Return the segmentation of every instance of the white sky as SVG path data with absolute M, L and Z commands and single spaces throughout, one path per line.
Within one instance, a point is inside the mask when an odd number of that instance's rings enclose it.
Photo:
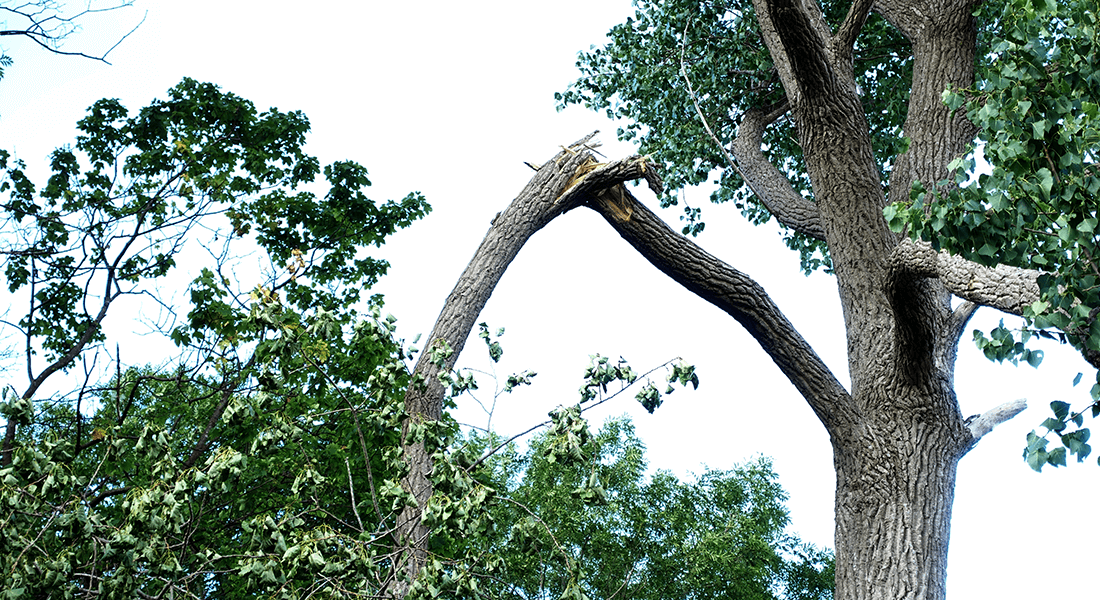
M 33 165 L 43 165 L 51 148 L 73 141 L 73 125 L 99 97 L 119 97 L 134 111 L 189 75 L 254 101 L 259 108 L 301 109 L 313 123 L 308 149 L 325 163 L 350 158 L 369 168 L 374 200 L 396 199 L 419 189 L 435 209 L 427 219 L 396 235 L 381 253 L 394 265 L 380 286 L 405 338 L 429 332 L 443 301 L 497 212 L 505 207 L 532 175 L 522 161 L 539 162 L 596 128 L 609 158 L 631 155 L 634 149 L 614 140 L 615 124 L 580 108 L 556 113 L 552 96 L 575 78 L 576 52 L 602 42 L 605 31 L 632 13 L 627 1 L 564 0 L 550 5 L 512 2 L 265 2 L 192 0 L 185 2 L 146 2 L 141 8 L 108 16 L 71 41 L 67 49 L 83 49 L 126 31 L 148 9 L 147 22 L 110 56 L 113 66 L 49 55 L 18 41 L 4 47 L 17 61 L 0 83 L 0 145 Z M 573 403 L 589 353 L 623 356 L 640 372 L 678 355 L 695 365 L 702 381 L 698 392 L 678 391 L 652 416 L 626 395 L 589 415 L 595 426 L 607 416 L 629 413 L 649 450 L 650 465 L 686 476 L 705 467 L 726 468 L 760 454 L 771 456 L 790 499 L 794 531 L 810 542 L 832 546 L 833 470 L 827 436 L 796 392 L 749 336 L 729 317 L 685 291 L 642 260 L 595 214 L 579 208 L 538 233 L 511 266 L 482 316 L 493 328 L 506 326 L 501 374 L 527 369 L 538 371 L 535 387 L 501 398 L 493 424 L 503 434 L 525 430 L 558 404 Z M 965 414 L 979 413 L 1010 399 L 1027 397 L 1032 408 L 990 434 L 960 464 L 947 589 L 953 598 L 1014 598 L 1058 595 L 1095 597 L 1091 560 L 1100 527 L 1089 515 L 1100 484 L 1094 456 L 1084 464 L 1035 475 L 1020 458 L 1025 434 L 1048 416 L 1050 400 L 1086 401 L 1088 385 L 1070 388 L 1073 375 L 1089 367 L 1071 351 L 1050 346 L 1041 369 L 992 365 L 964 340 L 957 370 L 957 389 Z M 847 380 L 842 323 L 833 279 L 822 275 L 803 277 L 773 227 L 752 228 L 729 206 L 710 206 L 705 191 L 687 191 L 689 203 L 703 205 L 708 228 L 698 241 L 712 253 L 759 280 L 843 382 Z M 472 339 L 462 363 L 485 366 L 480 340 Z M 973 325 L 990 330 L 1001 316 L 984 308 Z M 463 420 L 485 424 L 473 405 L 460 407 Z M 139 356 L 143 348 L 123 349 L 123 356 Z M 663 213 L 675 225 L 678 208 Z

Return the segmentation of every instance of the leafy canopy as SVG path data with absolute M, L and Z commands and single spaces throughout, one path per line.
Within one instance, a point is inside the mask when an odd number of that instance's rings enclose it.
M 430 210 L 420 195 L 378 204 L 365 197 L 366 170 L 353 162 L 340 162 L 323 168 L 302 149 L 310 124 L 299 112 L 257 111 L 251 103 L 212 85 L 186 80 L 133 117 L 116 99 L 96 102 L 82 121 L 76 145 L 53 152 L 47 185 L 35 186 L 22 162 L 1 153 L 6 284 L 28 309 L 17 325 L 26 342 L 29 385 L 21 394 L 7 387 L 0 405 L 9 432 L 0 469 L 0 561 L 5 597 L 255 596 L 302 597 L 324 590 L 374 594 L 393 573 L 393 562 L 376 558 L 392 541 L 393 520 L 409 498 L 398 482 L 404 469 L 398 453 L 410 351 L 393 334 L 393 318 L 383 318 L 377 300 L 361 315 L 363 295 L 388 266 L 363 252 Z M 109 349 L 105 318 L 124 296 L 144 295 L 175 315 L 170 288 L 182 266 L 193 277 L 185 317 L 166 333 L 180 346 L 180 356 L 162 365 L 122 368 L 96 384 L 95 358 Z M 83 384 L 59 377 L 78 363 L 89 373 Z M 330 184 L 321 197 L 311 188 L 322 171 Z M 125 353 L 149 360 L 141 348 Z M 257 263 L 238 270 L 245 256 Z
M 699 384 L 692 366 L 670 361 L 663 390 L 625 364 L 594 355 L 580 390 L 580 404 L 553 412 L 551 429 L 533 443 L 526 457 L 489 450 L 495 436 L 460 439 L 456 421 L 410 422 L 402 401 L 412 379 L 406 364 L 417 351 L 396 337 L 395 318 L 383 315 L 380 301 L 359 302 L 387 266 L 362 252 L 429 210 L 415 193 L 399 202 L 372 203 L 361 191 L 368 183 L 364 167 L 346 161 L 323 168 L 302 149 L 309 122 L 299 113 L 257 112 L 251 102 L 187 79 L 161 100 L 131 116 L 116 100 L 98 101 L 81 122 L 77 145 L 54 152 L 47 186 L 35 186 L 22 163 L 3 153 L 7 285 L 30 306 L 19 325 L 30 349 L 44 355 L 48 365 L 36 371 L 33 355 L 25 356 L 32 381 L 23 394 L 5 387 L 0 408 L 13 435 L 0 468 L 0 563 L 5 597 L 193 597 L 244 598 L 378 597 L 393 589 L 404 572 L 397 520 L 414 498 L 402 487 L 404 443 L 422 440 L 433 457 L 432 496 L 421 511 L 433 539 L 429 563 L 411 587 L 409 598 L 513 596 L 546 588 L 569 597 L 605 597 L 624 584 L 641 597 L 694 587 L 757 598 L 822 598 L 830 595 L 831 559 L 785 533 L 784 495 L 765 461 L 684 484 L 665 473 L 645 482 L 643 449 L 627 422 L 613 422 L 593 436 L 581 407 L 610 400 L 609 386 L 647 381 L 635 398 L 652 412 L 674 388 Z M 166 290 L 184 264 L 198 272 L 185 297 L 186 316 L 166 332 L 181 354 L 167 363 L 124 368 L 117 353 L 114 371 L 96 383 L 89 359 L 87 380 L 75 383 L 63 373 L 112 341 L 103 319 L 123 296 L 143 294 L 175 312 Z M 444 373 L 451 395 L 477 389 L 472 373 Z M 479 332 L 493 361 L 504 353 L 498 338 L 483 323 Z M 535 372 L 509 376 L 505 392 L 530 384 Z M 323 171 L 331 187 L 321 197 L 310 186 Z M 43 381 L 70 393 L 44 394 Z M 247 255 L 262 268 L 237 268 Z M 536 584 L 534 564 L 551 578 Z M 448 349 L 436 348 L 431 358 L 439 361 Z
M 503 598 L 607 598 L 615 596 L 644 599 L 695 597 L 780 598 L 832 598 L 832 556 L 805 544 L 785 531 L 789 519 L 783 503 L 786 498 L 768 461 L 760 459 L 727 471 L 708 470 L 693 481 L 683 483 L 667 471 L 646 476 L 645 449 L 629 420 L 621 418 L 607 421 L 575 455 L 559 452 L 565 431 L 551 430 L 534 438 L 522 455 L 513 447 L 487 461 L 484 476 L 494 483 L 500 500 L 489 510 L 500 527 L 481 550 L 498 554 L 502 563 L 488 593 Z M 466 443 L 483 447 L 493 442 L 493 436 L 473 436 Z
M 718 186 L 710 198 L 717 203 L 731 201 L 756 225 L 772 218 L 709 136 L 697 114 L 680 68 L 685 70 L 707 123 L 723 146 L 729 148 L 736 137 L 741 116 L 750 109 L 772 106 L 784 99 L 783 89 L 759 31 L 752 3 L 747 0 L 717 2 L 641 0 L 635 3 L 635 15 L 609 31 L 607 44 L 579 54 L 577 64 L 582 76 L 557 98 L 560 107 L 578 103 L 628 123 L 618 131 L 619 139 L 636 141 L 642 154 L 650 154 L 662 164 L 661 176 L 671 192 L 711 180 L 716 171 Z M 913 57 L 907 40 L 878 16 L 872 14 L 855 46 L 856 79 L 864 93 L 864 104 L 880 169 L 886 174 L 894 158 L 905 148 L 900 130 L 906 114 Z M 812 191 L 792 121 L 782 118 L 765 131 L 764 140 L 769 158 L 787 177 L 797 191 L 812 199 Z M 793 231 L 785 232 L 785 244 L 799 252 L 805 272 L 830 265 L 825 244 Z M 684 206 L 684 233 L 698 234 L 703 228 L 699 207 Z M 822 3 L 829 22 L 840 22 L 850 3 L 831 0 Z M 676 205 L 678 201 L 672 194 L 661 199 L 664 206 Z

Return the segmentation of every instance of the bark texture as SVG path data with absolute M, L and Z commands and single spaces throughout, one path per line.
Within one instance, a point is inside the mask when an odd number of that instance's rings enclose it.
M 634 158 L 593 169 L 596 161 L 577 145 L 541 167 L 530 185 L 497 220 L 443 309 L 430 343 L 443 339 L 457 353 L 502 272 L 528 237 L 556 216 L 581 204 L 594 210 L 656 268 L 740 322 L 802 394 L 831 436 L 836 474 L 837 600 L 943 600 L 957 462 L 993 427 L 1023 410 L 1023 401 L 1009 402 L 967 422 L 960 413 L 954 390 L 954 366 L 959 338 L 973 312 L 981 305 L 1016 314 L 1039 296 L 1034 271 L 983 267 L 904 239 L 889 230 L 882 212 L 888 201 L 853 72 L 852 46 L 870 10 L 876 10 L 912 41 L 915 70 L 905 132 L 911 143 L 893 166 L 888 187 L 894 200 L 906 200 L 914 181 L 930 188 L 947 175 L 947 165 L 966 148 L 976 131 L 960 112 L 948 110 L 940 98 L 945 88 L 972 84 L 976 39 L 972 2 L 965 0 L 856 0 L 834 33 L 814 0 L 753 0 L 762 35 L 783 86 L 786 98 L 775 105 L 746 112 L 732 150 L 746 182 L 781 223 L 828 243 L 846 325 L 851 390 L 846 390 L 758 284 L 671 229 L 618 184 L 627 178 L 654 177 L 644 159 Z M 785 113 L 794 121 L 813 188 L 813 201 L 798 195 L 760 150 L 763 129 Z M 410 393 L 408 406 L 417 418 L 438 418 L 443 396 L 432 366 L 417 366 L 427 385 Z M 429 490 L 426 458 L 422 465 L 413 460 L 409 483 L 421 504 Z M 420 542 L 426 534 L 410 524 L 408 538 Z M 952 294 L 965 301 L 955 309 L 951 305 Z

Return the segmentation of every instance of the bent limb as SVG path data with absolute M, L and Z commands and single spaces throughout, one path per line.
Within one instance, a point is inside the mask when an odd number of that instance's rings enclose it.
M 748 331 L 805 398 L 824 425 L 831 431 L 854 418 L 848 392 L 759 284 L 749 277 L 708 253 L 686 237 L 675 232 L 651 211 L 626 192 L 622 203 L 617 203 L 604 196 L 593 197 L 586 205 L 598 213 L 629 243 L 654 266 L 695 294 L 729 314 Z
M 438 376 L 453 368 L 478 317 L 505 271 L 529 238 L 555 218 L 577 206 L 592 195 L 615 194 L 607 190 L 621 187 L 622 181 L 645 178 L 654 189 L 660 191 L 660 181 L 645 157 L 633 157 L 605 164 L 599 163 L 590 152 L 594 132 L 563 150 L 536 169 L 536 174 L 509 206 L 494 218 L 486 235 L 447 299 L 414 371 L 412 382 L 406 393 L 405 405 L 412 423 L 437 420 L 442 416 L 445 390 Z M 414 580 L 427 560 L 428 530 L 421 524 L 420 513 L 432 493 L 430 474 L 432 465 L 431 454 L 424 444 L 407 439 L 403 446 L 409 471 L 402 484 L 416 499 L 416 505 L 404 509 L 397 524 L 399 549 L 407 578 L 405 585 Z M 445 354 L 436 354 L 439 348 L 449 349 Z M 402 597 L 405 590 L 399 589 L 394 594 Z

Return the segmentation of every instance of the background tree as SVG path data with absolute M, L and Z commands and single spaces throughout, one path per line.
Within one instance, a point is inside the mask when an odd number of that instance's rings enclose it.
M 998 19 L 975 13 L 976 3 L 869 2 L 824 4 L 763 0 L 750 3 L 640 2 L 635 17 L 612 30 L 608 46 L 581 55 L 582 80 L 560 98 L 565 104 L 581 102 L 637 122 L 623 134 L 637 137 L 646 156 L 600 166 L 583 139 L 541 166 L 528 188 L 497 218 L 441 314 L 428 344 L 441 340 L 459 350 L 470 328 L 463 313 L 482 308 L 470 298 L 487 296 L 516 251 L 536 229 L 564 212 L 582 204 L 598 211 L 617 232 L 657 268 L 740 322 L 799 390 L 830 435 L 837 472 L 836 526 L 838 598 L 943 598 L 951 507 L 957 462 L 994 426 L 1023 410 L 1023 402 L 1008 402 L 971 419 L 960 413 L 953 383 L 957 344 L 976 308 L 985 305 L 1018 316 L 1040 308 L 1039 264 L 994 267 L 911 240 L 889 226 L 883 211 L 891 202 L 909 207 L 913 188 L 951 192 L 950 170 L 968 151 L 980 128 L 955 106 L 944 103 L 944 92 L 974 87 L 977 62 L 993 66 L 987 73 L 1014 67 L 991 42 L 1011 35 Z M 723 197 L 740 201 L 751 219 L 771 215 L 791 230 L 789 244 L 803 251 L 803 267 L 828 266 L 836 275 L 847 333 L 850 387 L 843 386 L 757 283 L 674 232 L 621 188 L 620 181 L 646 177 L 657 191 L 656 169 L 675 186 L 705 179 L 714 168 L 725 168 Z M 1088 33 L 1088 11 L 1069 12 L 1051 25 L 1055 39 Z M 431 395 L 409 397 L 409 409 L 430 420 L 439 400 Z M 1089 315 L 1087 298 L 1070 299 L 1055 305 Z M 697 212 L 688 210 L 686 233 L 698 232 Z M 1053 172 L 1035 187 L 1018 186 L 1019 194 L 1035 193 Z M 419 495 L 416 466 L 408 484 Z M 741 180 L 754 196 L 734 190 Z M 432 367 L 422 360 L 417 371 L 430 374 Z M 1095 203 L 1083 210 L 1095 218 Z
M 517 508 L 523 501 L 555 523 L 555 536 L 579 549 L 580 533 L 610 543 L 625 524 L 641 533 L 622 553 L 578 555 L 560 574 L 573 574 L 572 593 L 596 593 L 631 582 L 621 569 L 628 561 L 651 579 L 664 576 L 641 565 L 651 558 L 669 566 L 711 558 L 725 570 L 695 574 L 716 586 L 735 585 L 767 598 L 781 584 L 791 597 L 821 598 L 827 556 L 803 548 L 785 532 L 784 494 L 765 464 L 733 474 L 709 473 L 699 485 L 682 485 L 666 474 L 652 488 L 643 484 L 642 447 L 627 424 L 613 423 L 592 442 L 579 408 L 563 410 L 537 446 L 530 470 L 491 456 L 483 444 L 453 444 L 459 426 L 444 413 L 440 421 L 407 423 L 403 401 L 407 388 L 419 386 L 404 363 L 413 356 L 369 290 L 388 266 L 363 252 L 430 210 L 418 193 L 397 202 L 375 203 L 365 197 L 366 169 L 350 161 L 321 166 L 301 148 L 309 123 L 299 112 L 257 111 L 251 103 L 208 84 L 186 80 L 133 116 L 115 99 L 91 106 L 75 145 L 54 151 L 47 186 L 34 186 L 22 163 L 3 153 L 5 282 L 27 311 L 18 322 L 28 383 L 22 394 L 5 387 L 1 409 L 7 434 L 0 474 L 0 569 L 6 582 L 3 597 L 254 597 L 505 596 L 530 583 L 520 567 L 530 561 L 509 538 Z M 400 517 L 413 500 L 401 486 L 404 448 L 416 444 L 431 457 L 433 496 L 416 506 L 436 542 L 414 585 L 408 587 Z M 148 347 L 111 349 L 107 316 L 134 307 L 134 299 L 153 299 L 169 315 L 163 332 L 180 354 L 166 363 L 124 367 L 123 355 L 148 356 Z M 586 375 L 581 401 L 599 404 L 610 383 L 646 382 L 623 363 L 596 356 Z M 556 517 L 609 496 L 616 510 L 586 510 L 582 533 Z M 721 519 L 729 547 L 688 548 L 709 524 Z M 187 315 L 171 303 L 171 279 L 190 266 Z M 440 381 L 453 396 L 476 384 L 471 374 L 442 371 Z M 692 367 L 679 361 L 669 365 L 667 383 L 699 384 Z M 650 411 L 661 402 L 662 392 L 649 382 L 637 396 Z M 647 530 L 647 520 L 667 517 L 678 525 L 670 535 Z M 484 324 L 481 334 L 494 361 L 503 350 Z M 586 472 L 607 461 L 606 488 Z M 322 197 L 311 191 L 322 170 L 330 186 Z M 530 382 L 532 372 L 510 376 L 508 389 Z M 694 511 L 704 502 L 715 509 L 707 519 Z M 439 366 L 448 355 L 438 349 L 428 357 Z M 671 507 L 653 505 L 674 495 L 683 496 Z
M 502 524 L 496 542 L 504 566 L 491 584 L 494 595 L 504 598 L 614 597 L 637 598 L 735 597 L 740 598 L 831 598 L 832 584 L 831 557 L 786 533 L 787 512 L 782 503 L 786 498 L 768 461 L 760 459 L 729 471 L 707 471 L 688 483 L 663 470 L 647 478 L 645 448 L 627 419 L 607 420 L 579 458 L 556 452 L 553 431 L 534 438 L 523 455 L 509 454 L 489 462 L 503 498 L 493 511 L 496 522 Z
M 323 168 L 329 189 L 322 197 L 309 190 L 322 168 L 301 147 L 310 124 L 300 112 L 257 111 L 250 101 L 188 79 L 132 117 L 116 99 L 97 102 L 81 122 L 77 143 L 54 152 L 48 184 L 37 188 L 24 172 L 25 165 L 2 152 L 5 280 L 25 315 L 11 326 L 20 332 L 27 383 L 21 392 L 4 391 L 5 434 L 0 472 L 0 563 L 7 597 L 160 595 L 248 597 L 257 592 L 289 597 L 329 590 L 376 593 L 394 581 L 392 522 L 406 499 L 396 481 L 402 467 L 396 449 L 401 433 L 400 394 L 408 382 L 407 351 L 375 304 L 365 315 L 355 308 L 388 265 L 363 252 L 430 210 L 416 193 L 398 202 L 374 203 L 361 193 L 369 181 L 362 166 L 342 161 Z M 105 319 L 138 297 L 157 299 L 167 314 L 165 332 L 178 345 L 179 358 L 162 365 L 124 369 L 118 345 L 111 356 Z M 175 315 L 165 288 L 181 266 L 205 259 L 209 268 L 190 270 L 190 311 L 171 327 Z M 96 367 L 103 359 L 114 360 L 114 374 Z M 148 348 L 129 351 L 145 359 Z

